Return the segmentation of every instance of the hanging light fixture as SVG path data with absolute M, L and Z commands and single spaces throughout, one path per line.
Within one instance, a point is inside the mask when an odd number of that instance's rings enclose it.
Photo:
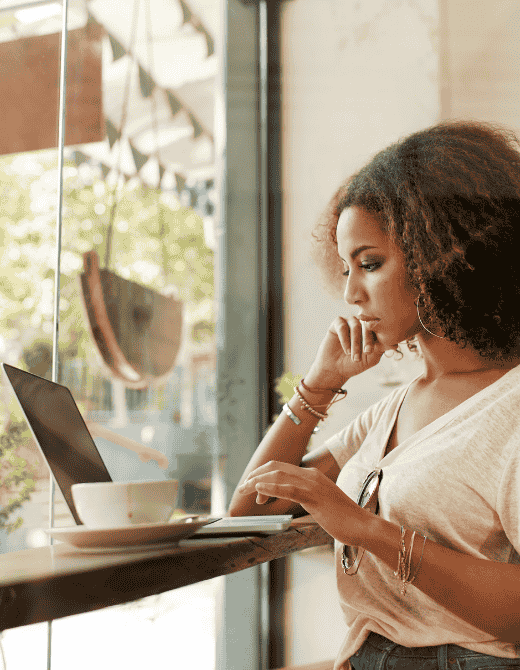
M 98 253 L 93 250 L 84 254 L 84 271 L 80 278 L 83 303 L 92 338 L 105 364 L 115 378 L 121 380 L 128 388 L 145 388 L 154 383 L 165 380 L 171 373 L 180 349 L 182 329 L 182 302 L 172 295 L 166 296 L 152 289 L 119 276 L 110 270 L 114 225 L 121 183 L 120 160 L 130 94 L 131 77 L 134 63 L 132 57 L 129 62 L 125 86 L 121 122 L 115 136 L 119 142 L 115 181 L 111 195 L 112 199 L 107 230 L 104 268 L 100 268 Z M 156 142 L 155 153 L 159 166 L 157 192 L 158 221 L 163 245 L 163 284 L 167 286 L 167 255 L 165 247 L 165 223 L 159 203 L 160 184 L 163 173 L 160 167 L 159 147 L 157 137 L 157 114 L 152 88 L 149 93 Z M 136 35 L 140 0 L 135 0 L 133 17 L 130 53 L 134 53 L 133 45 Z M 147 30 L 149 46 L 149 65 L 153 66 L 151 48 L 150 6 L 148 2 Z M 137 150 L 131 147 L 138 170 L 144 165 Z

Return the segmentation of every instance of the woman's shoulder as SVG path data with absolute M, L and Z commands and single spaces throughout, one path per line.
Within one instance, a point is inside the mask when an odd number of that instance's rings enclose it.
M 483 383 L 481 388 L 476 387 L 474 397 L 484 405 L 489 405 L 502 406 L 506 408 L 510 405 L 517 412 L 520 401 L 520 365 L 496 372 L 495 377 L 491 376 L 489 383 Z

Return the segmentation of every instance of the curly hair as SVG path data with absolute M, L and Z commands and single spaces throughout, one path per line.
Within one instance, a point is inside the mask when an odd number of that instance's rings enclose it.
M 314 258 L 322 270 L 329 286 L 336 290 L 343 286 L 342 267 L 337 250 L 336 229 L 339 216 L 344 209 L 353 206 L 361 207 L 376 217 L 392 241 L 402 250 L 411 282 L 421 296 L 421 317 L 429 329 L 440 328 L 446 338 L 462 346 L 471 346 L 482 356 L 494 358 L 507 356 L 520 345 L 520 261 L 520 160 L 519 141 L 513 132 L 491 124 L 471 121 L 446 121 L 408 136 L 376 154 L 372 160 L 338 189 L 314 229 Z

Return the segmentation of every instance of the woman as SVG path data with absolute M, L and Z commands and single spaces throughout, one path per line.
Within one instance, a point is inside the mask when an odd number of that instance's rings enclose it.
M 517 251 L 520 247 L 520 154 L 515 136 L 485 124 L 449 121 L 414 134 L 380 152 L 336 193 L 315 234 L 319 256 L 332 281 L 341 280 L 345 301 L 359 311 L 355 317 L 338 317 L 330 326 L 308 373 L 252 458 L 233 497 L 230 515 L 309 513 L 335 539 L 338 589 L 348 631 L 334 668 L 373 668 L 414 669 L 520 667 L 520 506 L 520 281 Z M 305 454 L 309 438 L 333 400 L 344 397 L 342 386 L 354 376 L 377 364 L 384 352 L 396 350 L 403 341 L 419 347 L 425 371 L 406 386 L 397 389 L 320 448 Z M 375 471 L 361 505 L 355 504 L 366 477 Z

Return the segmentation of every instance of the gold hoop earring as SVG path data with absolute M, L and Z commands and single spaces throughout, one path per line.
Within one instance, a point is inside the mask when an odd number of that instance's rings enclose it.
M 424 330 L 433 336 L 437 337 L 441 339 L 445 339 L 445 336 L 441 336 L 437 335 L 429 330 L 424 324 L 420 316 L 419 309 L 419 302 L 422 294 L 419 294 L 419 295 L 416 301 L 417 313 L 419 321 Z

